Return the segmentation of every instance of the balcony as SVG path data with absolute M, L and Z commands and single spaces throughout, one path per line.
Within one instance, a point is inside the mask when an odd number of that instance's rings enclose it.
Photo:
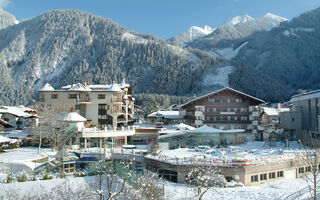
M 91 103 L 91 98 L 89 97 L 83 97 L 79 98 L 78 96 L 77 101 L 77 103 Z

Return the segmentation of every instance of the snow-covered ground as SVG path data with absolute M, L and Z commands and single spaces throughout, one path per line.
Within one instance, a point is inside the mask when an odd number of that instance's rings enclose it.
M 291 180 L 281 180 L 263 184 L 256 186 L 252 186 L 236 188 L 211 188 L 203 197 L 204 200 L 218 199 L 233 200 L 253 200 L 262 199 L 260 200 L 282 199 L 308 186 L 306 181 L 303 177 L 299 179 Z M 76 178 L 70 177 L 65 179 L 60 179 L 46 180 L 6 184 L 0 184 L 0 198 L 2 198 L 6 195 L 16 191 L 21 195 L 30 195 L 34 196 L 49 193 L 53 194 L 59 192 L 51 192 L 55 189 L 63 187 L 64 188 L 71 188 L 74 193 L 81 191 L 94 183 L 93 177 Z M 158 183 L 164 186 L 165 199 L 170 200 L 176 200 L 195 199 L 196 195 L 194 187 L 182 184 L 173 183 L 166 181 L 165 181 Z M 309 192 L 305 191 L 300 195 L 294 196 L 294 199 L 308 199 Z M 62 190 L 62 192 L 66 192 L 69 190 Z M 70 199 L 76 199 L 76 197 Z
M 305 178 L 298 178 L 300 179 L 288 180 L 280 180 L 255 186 L 248 186 L 237 188 L 215 188 L 211 189 L 204 195 L 203 200 L 217 199 L 230 200 L 277 200 L 284 199 L 288 196 L 308 186 L 307 182 Z M 166 199 L 174 200 L 191 199 L 196 199 L 194 189 L 193 187 L 182 184 L 170 183 L 168 182 L 164 185 L 165 189 Z M 291 199 L 309 199 L 309 192 L 305 191 L 300 195 L 295 196 Z

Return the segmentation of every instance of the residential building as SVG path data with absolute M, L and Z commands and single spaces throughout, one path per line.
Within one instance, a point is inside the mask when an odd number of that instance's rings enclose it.
M 186 123 L 192 126 L 199 127 L 203 125 L 207 125 L 214 128 L 225 129 L 244 129 L 247 131 L 251 132 L 253 123 L 257 126 L 259 121 L 251 120 L 249 118 L 252 113 L 249 109 L 250 107 L 259 105 L 265 101 L 249 95 L 234 89 L 227 87 L 208 94 L 192 100 L 180 106 L 180 115 L 184 116 Z M 254 114 L 258 116 L 258 112 Z
M 171 110 L 167 111 L 160 111 L 154 112 L 148 115 L 147 117 L 148 121 L 152 124 L 160 125 L 167 124 L 175 124 L 184 122 L 184 117 L 180 115 L 179 116 L 179 111 L 176 111 Z
M 35 110 L 21 105 L 21 106 L 16 107 L 6 106 L 1 106 L 0 109 L 0 116 L 3 121 L 7 122 L 7 125 L 5 125 L 5 130 L 12 129 L 18 129 L 20 130 L 26 127 L 35 126 L 37 125 L 38 121 L 37 113 Z
M 132 115 L 134 114 L 134 99 L 131 94 L 132 92 L 129 84 L 124 81 L 120 84 L 114 83 L 110 85 L 88 85 L 85 83 L 78 83 L 65 86 L 59 89 L 55 89 L 47 82 L 44 87 L 39 90 L 39 103 L 42 104 L 45 110 L 49 110 L 60 114 L 69 112 L 71 108 L 75 108 L 77 112 L 88 120 L 88 124 L 103 129 L 108 126 L 119 127 L 122 125 L 127 125 L 133 121 Z

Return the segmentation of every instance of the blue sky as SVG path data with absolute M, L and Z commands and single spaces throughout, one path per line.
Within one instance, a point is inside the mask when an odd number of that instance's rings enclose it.
M 159 38 L 166 39 L 185 31 L 192 25 L 201 26 L 207 25 L 214 27 L 222 24 L 236 15 L 247 14 L 253 17 L 261 17 L 268 12 L 290 19 L 304 12 L 320 7 L 320 0 L 0 0 L 0 7 L 14 15 L 19 20 L 31 18 L 35 17 L 46 11 L 54 9 L 78 9 L 108 18 L 125 27 L 130 30 L 154 35 Z

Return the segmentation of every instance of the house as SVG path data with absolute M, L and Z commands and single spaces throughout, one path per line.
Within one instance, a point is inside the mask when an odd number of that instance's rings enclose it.
M 250 108 L 258 105 L 264 103 L 264 101 L 255 97 L 249 95 L 234 89 L 227 87 L 197 98 L 190 101 L 180 106 L 179 114 L 184 117 L 186 123 L 192 126 L 199 127 L 203 125 L 207 125 L 214 128 L 225 129 L 244 129 L 248 132 L 252 132 L 254 126 L 258 126 L 258 121 L 248 118 L 252 115 Z M 258 117 L 258 113 L 254 113 L 256 117 Z
M 18 129 L 20 130 L 26 127 L 35 126 L 37 125 L 38 120 L 37 113 L 35 110 L 21 105 L 21 106 L 16 107 L 6 106 L 1 106 L 0 109 L 0 115 L 2 120 L 7 122 L 8 123 L 5 128 Z M 7 126 L 10 126 L 11 124 L 12 128 Z
M 160 111 L 154 112 L 148 115 L 147 117 L 148 121 L 152 124 L 155 124 L 159 126 L 157 127 L 161 127 L 160 125 L 166 124 L 164 125 L 180 123 L 184 122 L 184 117 L 180 115 L 179 116 L 179 111 L 175 111 L 169 110 L 167 111 Z
M 132 96 L 131 86 L 124 81 L 121 84 L 114 83 L 110 85 L 88 85 L 85 83 L 78 83 L 65 86 L 59 89 L 55 89 L 47 82 L 39 91 L 39 103 L 43 106 L 45 110 L 49 110 L 60 114 L 69 112 L 72 107 L 82 116 L 87 119 L 89 123 L 93 126 L 103 129 L 108 126 L 119 127 L 123 125 L 127 125 L 133 122 L 134 106 L 135 108 L 134 102 L 135 100 Z

